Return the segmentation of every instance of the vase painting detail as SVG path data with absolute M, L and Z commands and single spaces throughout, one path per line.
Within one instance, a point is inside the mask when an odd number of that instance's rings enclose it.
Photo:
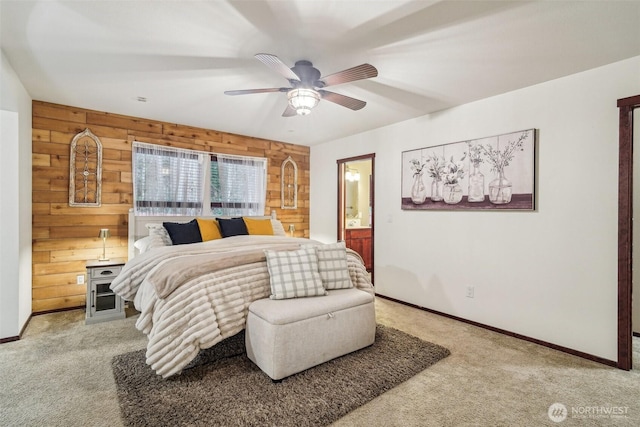
M 480 171 L 480 165 L 483 161 L 482 154 L 482 145 L 473 145 L 469 144 L 469 159 L 472 169 L 469 176 L 468 197 L 468 202 L 475 203 L 484 202 L 485 198 L 484 187 L 484 176 Z
M 444 158 L 438 156 L 433 152 L 427 159 L 428 167 L 427 172 L 432 179 L 431 192 L 430 200 L 434 202 L 443 201 L 443 182 L 445 171 L 445 163 Z
M 418 204 L 423 204 L 427 197 L 427 190 L 422 178 L 423 178 L 422 173 L 414 175 L 414 183 L 412 188 L 411 197 L 413 203 Z
M 464 162 L 467 154 L 465 151 L 459 161 L 455 161 L 453 155 L 445 166 L 443 199 L 446 204 L 457 204 L 463 199 L 463 192 L 462 188 L 459 184 L 460 180 L 464 178 Z
M 488 159 L 492 166 L 491 170 L 498 173 L 498 177 L 489 183 L 489 199 L 491 203 L 500 205 L 510 203 L 512 199 L 512 183 L 505 176 L 504 170 L 514 158 L 518 151 L 523 151 L 523 145 L 528 136 L 528 132 L 523 132 L 517 140 L 512 140 L 508 142 L 505 148 L 501 151 L 499 146 L 494 147 L 488 144 L 485 146 L 481 146 Z
M 535 194 L 535 164 L 536 129 L 529 129 L 509 133 L 410 150 L 402 152 L 402 210 L 534 210 Z
M 463 195 L 463 191 L 461 185 L 457 184 L 444 184 L 443 195 L 443 199 L 445 203 L 450 204 L 456 204 L 462 201 Z
M 511 202 L 512 194 L 512 184 L 509 180 L 504 177 L 504 173 L 502 171 L 497 178 L 490 182 L 489 187 L 489 199 L 491 203 L 498 204 L 507 204 Z
M 432 181 L 431 188 L 431 193 L 430 200 L 434 202 L 438 202 L 443 200 L 443 181 L 439 179 L 434 178 Z
M 427 197 L 427 190 L 423 180 L 423 170 L 426 164 L 416 159 L 411 159 L 411 167 L 414 172 L 413 177 L 414 180 L 411 191 L 411 199 L 414 204 L 423 204 Z

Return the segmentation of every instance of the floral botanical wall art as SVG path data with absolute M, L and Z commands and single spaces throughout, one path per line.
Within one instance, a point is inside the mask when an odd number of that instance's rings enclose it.
M 495 136 L 406 151 L 402 152 L 402 210 L 533 210 L 535 198 L 535 128 Z

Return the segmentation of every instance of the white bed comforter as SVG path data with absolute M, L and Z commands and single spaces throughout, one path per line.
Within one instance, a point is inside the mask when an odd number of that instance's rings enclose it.
M 180 372 L 202 349 L 206 349 L 244 329 L 249 304 L 255 300 L 268 297 L 270 293 L 269 276 L 263 249 L 289 250 L 299 248 L 301 244 L 322 244 L 313 240 L 278 236 L 238 236 L 200 243 L 157 248 L 136 257 L 126 263 L 118 277 L 111 283 L 111 289 L 126 300 L 132 301 L 141 314 L 135 326 L 148 336 L 146 361 L 156 373 L 166 378 Z M 353 251 L 347 250 L 348 266 L 353 285 L 373 294 L 373 287 L 360 257 Z

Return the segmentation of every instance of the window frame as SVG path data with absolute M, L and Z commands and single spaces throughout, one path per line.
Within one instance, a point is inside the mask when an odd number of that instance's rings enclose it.
M 268 179 L 268 159 L 264 157 L 242 156 L 217 153 L 211 153 L 209 159 L 210 163 L 207 172 L 211 173 L 214 161 L 220 165 L 219 157 L 230 163 L 237 163 L 243 165 L 250 163 L 254 163 L 254 165 L 249 165 L 257 168 L 261 168 L 262 182 L 261 195 L 258 191 L 258 198 L 262 197 L 262 200 L 254 201 L 213 201 L 211 195 L 213 188 L 213 178 L 210 174 L 207 180 L 210 186 L 208 192 L 209 198 L 208 203 L 209 211 L 212 216 L 224 215 L 225 216 L 264 216 L 266 209 L 267 181 Z M 247 204 L 257 205 L 255 212 L 246 212 L 252 209 Z M 256 211 L 262 205 L 262 212 Z M 233 206 L 224 206 L 225 204 Z M 223 210 L 219 213 L 217 210 Z M 245 212 L 238 212 L 244 210 Z
M 132 142 L 133 207 L 136 216 L 234 216 L 265 215 L 267 193 L 269 158 L 263 157 L 233 155 L 180 148 L 148 143 L 137 141 Z M 167 153 L 174 152 L 182 152 L 186 156 L 192 155 L 202 161 L 203 170 L 201 196 L 199 202 L 170 201 L 166 203 L 172 206 L 160 206 L 162 201 L 136 201 L 137 192 L 136 155 L 140 147 L 144 150 L 146 144 L 149 151 L 166 149 Z M 262 197 L 262 202 L 258 202 L 258 209 L 262 205 L 262 212 L 239 214 L 235 213 L 245 202 L 234 202 L 240 206 L 234 207 L 215 206 L 215 212 L 213 204 L 224 204 L 224 202 L 215 202 L 211 200 L 211 189 L 213 185 L 211 172 L 212 162 L 217 161 L 218 156 L 238 162 L 253 162 L 262 169 L 262 181 L 261 196 L 258 192 L 258 198 Z M 147 211 L 140 211 L 138 207 L 155 207 L 159 209 L 165 208 L 165 212 L 159 214 Z M 176 209 L 183 208 L 188 208 L 197 210 L 194 214 L 186 214 L 169 210 L 175 207 Z

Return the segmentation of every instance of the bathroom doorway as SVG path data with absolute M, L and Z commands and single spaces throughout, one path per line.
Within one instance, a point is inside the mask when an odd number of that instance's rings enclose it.
M 363 259 L 365 266 L 373 281 L 374 263 L 374 191 L 375 153 L 366 155 L 338 160 L 338 241 L 345 241 L 347 247 L 359 253 Z

